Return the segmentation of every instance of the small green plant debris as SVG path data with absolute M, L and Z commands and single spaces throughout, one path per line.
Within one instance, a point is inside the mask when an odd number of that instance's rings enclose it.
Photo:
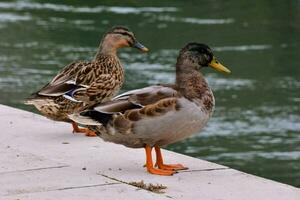
M 145 184 L 143 180 L 139 181 L 141 182 L 129 182 L 130 185 L 140 188 L 153 192 L 158 193 L 165 193 L 165 192 L 161 190 L 167 189 L 167 186 L 165 186 L 161 184 L 156 184 L 148 183 L 150 184 Z

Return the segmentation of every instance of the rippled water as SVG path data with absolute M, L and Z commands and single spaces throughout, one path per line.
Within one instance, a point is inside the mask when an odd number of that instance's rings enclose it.
M 179 143 L 170 145 L 169 149 L 189 155 L 209 160 L 251 173 L 294 185 L 300 187 L 300 69 L 299 65 L 300 1 L 290 1 L 268 0 L 245 2 L 234 0 L 226 1 L 163 1 L 159 3 L 148 2 L 138 3 L 134 1 L 104 1 L 100 6 L 99 1 L 79 2 L 71 5 L 70 1 L 62 0 L 48 2 L 28 0 L 24 1 L 0 1 L 0 103 L 34 111 L 33 107 L 28 107 L 22 104 L 22 100 L 52 78 L 59 69 L 74 60 L 87 60 L 93 58 L 102 35 L 112 25 L 127 25 L 134 31 L 141 42 L 152 50 L 147 56 L 132 49 L 121 50 L 119 54 L 126 69 L 126 83 L 123 91 L 162 82 L 167 83 L 174 81 L 174 66 L 179 48 L 189 41 L 203 42 L 210 45 L 219 59 L 233 71 L 232 75 L 227 76 L 208 69 L 203 71 L 214 92 L 217 101 L 216 110 L 208 125 L 201 133 Z

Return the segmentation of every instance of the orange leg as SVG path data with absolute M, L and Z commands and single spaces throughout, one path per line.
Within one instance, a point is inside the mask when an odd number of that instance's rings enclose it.
M 151 151 L 152 153 L 152 147 L 148 145 L 145 146 L 146 156 L 146 163 L 147 171 L 152 174 L 161 175 L 170 176 L 174 174 L 175 172 L 173 171 L 161 169 L 157 169 L 153 167 L 152 155 Z
M 155 146 L 156 158 L 157 158 L 156 163 L 156 164 L 159 169 L 166 170 L 175 170 L 173 171 L 181 170 L 185 170 L 189 168 L 185 167 L 181 164 L 168 164 L 168 165 L 163 163 L 163 158 L 161 152 L 161 150 L 159 146 Z
M 89 137 L 93 137 L 97 136 L 96 133 L 86 128 L 79 128 L 77 124 L 74 122 L 72 122 L 73 129 L 73 133 L 85 133 L 85 135 Z

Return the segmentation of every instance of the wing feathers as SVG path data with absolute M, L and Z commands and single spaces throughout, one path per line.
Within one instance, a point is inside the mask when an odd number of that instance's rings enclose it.
M 119 113 L 123 112 L 127 110 L 138 108 L 140 108 L 142 107 L 134 104 L 125 100 L 115 100 L 117 101 L 108 102 L 101 104 L 93 109 L 99 112 L 108 113 Z
M 152 86 L 141 89 L 130 91 L 120 95 L 112 100 L 94 107 L 92 111 L 83 112 L 83 115 L 99 122 L 109 129 L 108 127 L 112 127 L 116 130 L 122 134 L 127 134 L 131 133 L 134 134 L 134 124 L 139 121 L 144 119 L 163 115 L 171 111 L 175 111 L 180 109 L 178 99 L 180 96 L 178 92 L 174 89 L 170 87 L 162 86 Z

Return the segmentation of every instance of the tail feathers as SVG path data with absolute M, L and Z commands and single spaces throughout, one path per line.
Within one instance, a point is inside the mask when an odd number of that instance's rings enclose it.
M 23 101 L 23 104 L 28 105 L 33 105 L 33 102 L 31 100 L 27 99 Z
M 86 116 L 94 120 L 95 120 L 105 126 L 113 119 L 113 114 L 100 112 L 95 110 L 88 110 L 81 112 L 82 117 L 83 116 Z
M 37 99 L 29 98 L 27 99 L 26 99 L 22 102 L 26 105 L 33 105 L 40 101 L 41 103 L 42 99 Z
M 43 105 L 52 103 L 53 105 L 53 100 L 46 99 L 40 98 L 29 98 L 25 100 L 24 101 L 23 103 L 27 105 Z
M 38 103 L 38 104 L 43 102 L 44 101 L 46 100 L 42 98 L 41 99 L 37 92 L 36 92 L 34 93 L 33 93 L 22 102 L 26 105 L 34 105 Z
M 101 126 L 103 125 L 99 122 L 87 116 L 83 116 L 78 113 L 73 113 L 75 114 L 71 114 L 67 116 L 73 121 L 79 124 L 84 125 L 92 125 Z

